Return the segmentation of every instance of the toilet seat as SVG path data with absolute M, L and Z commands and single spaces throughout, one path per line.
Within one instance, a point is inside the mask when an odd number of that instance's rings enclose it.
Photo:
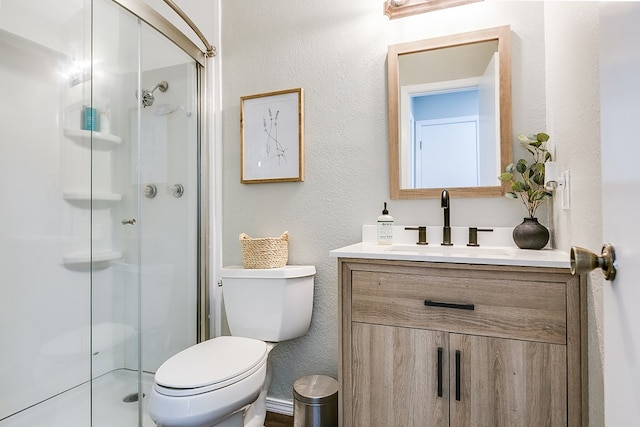
M 216 390 L 241 381 L 257 371 L 265 364 L 268 356 L 267 344 L 263 341 L 242 337 L 224 336 L 208 340 L 186 349 L 170 358 L 159 367 L 155 375 L 155 382 L 154 387 L 158 393 L 169 396 L 191 396 Z

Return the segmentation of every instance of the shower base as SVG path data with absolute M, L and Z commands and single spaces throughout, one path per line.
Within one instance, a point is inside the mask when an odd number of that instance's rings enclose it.
M 87 383 L 56 396 L 19 413 L 0 421 L 0 427 L 114 427 L 133 427 L 138 426 L 138 401 L 127 402 L 123 400 L 132 400 L 131 395 L 137 393 L 137 383 L 138 375 L 137 371 L 117 370 L 99 377 L 93 381 L 93 386 Z M 142 388 L 145 396 L 142 400 L 143 410 L 142 427 L 156 427 L 147 412 L 149 395 L 153 382 L 153 374 L 143 373 L 142 380 Z

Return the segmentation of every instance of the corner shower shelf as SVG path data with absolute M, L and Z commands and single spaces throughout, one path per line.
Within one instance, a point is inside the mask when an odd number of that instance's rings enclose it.
M 73 264 L 84 264 L 92 262 L 104 262 L 116 260 L 122 258 L 122 253 L 114 251 L 103 251 L 105 252 L 83 253 L 76 253 L 68 254 L 63 256 L 63 262 L 68 265 Z
M 89 201 L 116 202 L 122 200 L 122 195 L 114 193 L 95 193 L 71 191 L 66 191 L 62 194 L 65 200 L 76 201 Z
M 84 143 L 88 142 L 92 140 L 95 142 L 107 144 L 117 145 L 121 143 L 123 139 L 118 136 L 110 134 L 103 133 L 86 130 L 66 128 L 64 131 L 65 136 L 70 138 L 79 143 Z

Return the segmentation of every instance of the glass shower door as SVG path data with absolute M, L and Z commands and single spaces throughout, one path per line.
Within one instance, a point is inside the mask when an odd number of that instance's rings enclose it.
M 89 132 L 81 130 L 81 115 L 83 101 L 90 101 L 90 35 L 91 1 L 47 2 L 23 0 L 3 0 L 0 5 L 0 178 L 5 186 L 0 221 L 0 339 L 2 346 L 0 369 L 0 425 L 14 427 L 47 425 L 52 426 L 86 426 L 90 421 L 90 389 L 85 386 L 91 379 L 90 267 L 91 259 L 91 147 Z
M 149 25 L 107 0 L 95 0 L 93 14 L 93 106 L 99 119 L 98 132 L 93 132 L 92 185 L 93 198 L 92 209 L 92 330 L 93 344 L 92 425 L 153 425 L 146 408 L 154 371 L 169 357 L 196 342 L 198 272 L 198 120 L 195 61 Z M 113 138 L 118 142 L 106 146 L 95 144 L 95 140 Z M 100 260 L 109 254 L 115 257 L 104 264 Z M 113 413 L 121 414 L 122 419 L 114 420 Z
M 53 0 L 1 0 L 0 13 L 0 178 L 4 184 L 3 207 L 0 211 L 0 341 L 3 347 L 0 368 L 0 427 L 153 426 L 145 409 L 154 372 L 163 361 L 197 341 L 199 183 L 198 68 L 192 59 L 146 23 L 109 0 L 80 0 L 66 3 Z

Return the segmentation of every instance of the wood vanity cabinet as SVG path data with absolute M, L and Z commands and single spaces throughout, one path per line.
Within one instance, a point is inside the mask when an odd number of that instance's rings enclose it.
M 585 278 L 570 276 L 569 269 L 395 261 L 339 258 L 340 314 L 340 425 L 344 427 L 481 426 L 586 426 L 586 339 Z

